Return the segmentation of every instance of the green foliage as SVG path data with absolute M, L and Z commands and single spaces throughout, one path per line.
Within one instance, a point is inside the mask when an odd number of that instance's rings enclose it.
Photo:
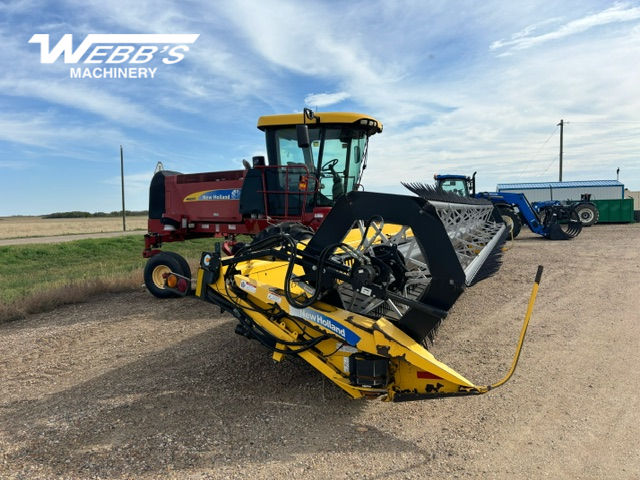
M 82 240 L 53 244 L 0 246 L 0 277 L 2 284 L 0 291 L 0 307 L 37 297 L 44 291 L 60 289 L 72 285 L 79 288 L 84 284 L 94 284 L 98 280 L 112 280 L 121 277 L 131 278 L 132 272 L 140 271 L 140 282 L 138 286 L 143 285 L 141 272 L 146 260 L 141 256 L 144 245 L 142 235 L 132 235 L 122 237 Z M 195 273 L 202 251 L 213 249 L 213 244 L 219 239 L 200 239 L 163 245 L 163 250 L 177 252 L 187 259 Z

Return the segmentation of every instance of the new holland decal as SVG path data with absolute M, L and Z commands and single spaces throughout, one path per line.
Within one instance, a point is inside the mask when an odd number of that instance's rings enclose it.
M 348 344 L 354 346 L 360 341 L 360 337 L 354 332 L 344 326 L 333 319 L 317 311 L 310 308 L 298 309 L 299 308 L 290 307 L 290 314 L 303 319 L 317 324 L 345 339 Z
M 212 190 L 196 192 L 189 194 L 184 200 L 184 202 L 211 201 L 230 200 L 239 200 L 240 196 L 240 189 L 220 189 L 218 190 Z

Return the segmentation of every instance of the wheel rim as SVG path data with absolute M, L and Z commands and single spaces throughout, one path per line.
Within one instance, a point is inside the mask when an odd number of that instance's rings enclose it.
M 154 284 L 157 288 L 164 289 L 165 275 L 171 272 L 171 269 L 165 265 L 160 265 L 155 267 L 152 273 L 151 277 Z
M 584 223 L 588 223 L 592 221 L 594 217 L 594 215 L 592 211 L 588 209 L 584 209 L 580 211 L 579 216 L 580 220 Z

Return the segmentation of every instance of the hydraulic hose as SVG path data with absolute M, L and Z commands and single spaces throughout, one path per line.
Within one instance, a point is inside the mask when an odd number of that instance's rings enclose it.
M 541 264 L 538 268 L 528 306 L 523 326 L 521 330 L 520 336 L 515 355 L 510 369 L 505 377 L 501 380 L 487 387 L 481 387 L 481 390 L 486 389 L 486 391 L 499 387 L 508 381 L 515 371 L 520 355 L 529 322 L 531 317 L 541 278 L 543 270 L 543 266 Z

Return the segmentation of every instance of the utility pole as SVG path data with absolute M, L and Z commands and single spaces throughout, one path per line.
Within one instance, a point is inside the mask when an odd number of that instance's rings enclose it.
M 559 124 L 560 128 L 560 141 L 559 162 L 559 182 L 562 182 L 563 159 L 563 131 L 564 121 L 561 119 Z
M 121 174 L 122 196 L 122 212 L 123 228 L 123 232 L 126 231 L 126 222 L 125 205 L 125 201 L 124 178 L 124 173 L 123 148 L 121 144 L 120 146 L 120 150 L 121 170 Z

